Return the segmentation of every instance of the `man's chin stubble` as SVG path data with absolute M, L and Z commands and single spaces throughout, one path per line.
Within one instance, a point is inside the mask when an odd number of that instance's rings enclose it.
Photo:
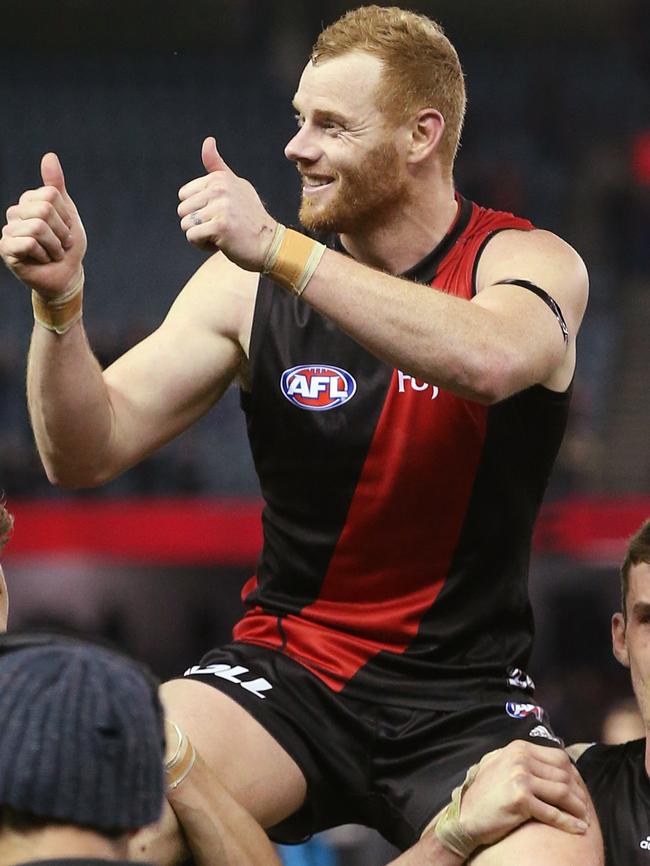
M 308 201 L 302 200 L 299 212 L 299 221 L 306 230 L 313 233 L 321 233 L 352 234 L 361 231 L 366 231 L 372 227 L 373 220 L 371 216 L 365 213 L 346 208 L 347 213 L 343 213 L 340 208 L 331 207 L 320 210 L 311 206 Z

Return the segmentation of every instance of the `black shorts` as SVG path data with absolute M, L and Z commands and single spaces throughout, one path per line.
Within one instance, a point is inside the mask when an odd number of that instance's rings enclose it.
M 530 694 L 509 692 L 488 702 L 452 711 L 407 708 L 349 698 L 336 693 L 298 663 L 273 649 L 237 642 L 209 653 L 184 675 L 213 685 L 241 705 L 272 735 L 302 770 L 307 782 L 307 800 L 297 812 L 268 832 L 272 839 L 283 844 L 301 842 L 314 833 L 344 823 L 359 823 L 376 829 L 390 842 L 402 850 L 414 844 L 429 821 L 449 800 L 452 789 L 462 782 L 467 769 L 486 753 L 518 738 L 553 747 L 560 745 L 542 708 L 531 703 Z

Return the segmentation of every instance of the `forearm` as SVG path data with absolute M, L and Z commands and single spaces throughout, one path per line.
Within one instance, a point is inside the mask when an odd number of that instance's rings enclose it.
M 444 847 L 433 832 L 429 832 L 414 845 L 387 866 L 461 866 L 465 861 L 458 855 Z
M 465 397 L 485 402 L 501 397 L 509 372 L 515 365 L 513 344 L 498 318 L 489 311 L 467 301 L 419 284 L 369 269 L 353 260 L 330 251 L 325 253 L 303 296 L 312 306 L 337 324 L 371 352 L 399 369 Z
M 169 801 L 181 825 L 196 866 L 282 866 L 266 834 L 253 818 L 236 802 L 208 769 L 198 756 L 191 772 L 179 787 L 169 793 Z
M 102 456 L 106 454 L 111 435 L 112 415 L 109 397 L 100 366 L 91 350 L 81 323 L 76 323 L 66 334 L 58 335 L 36 324 L 32 336 L 27 369 L 27 389 L 29 410 L 37 446 L 49 479 L 65 486 L 90 486 L 101 481 Z

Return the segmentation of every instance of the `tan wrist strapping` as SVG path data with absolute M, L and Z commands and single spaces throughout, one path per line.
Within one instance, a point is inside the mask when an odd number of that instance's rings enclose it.
M 470 767 L 461 786 L 454 789 L 451 796 L 451 802 L 436 815 L 425 829 L 422 835 L 433 830 L 443 847 L 466 860 L 475 850 L 481 844 L 480 840 L 472 836 L 467 832 L 460 819 L 460 813 L 463 795 L 472 783 L 478 771 L 478 764 Z
M 79 279 L 72 288 L 59 297 L 48 300 L 44 300 L 38 292 L 32 289 L 32 303 L 35 322 L 43 327 L 60 335 L 65 334 L 82 316 L 84 273 L 82 269 Z
M 288 229 L 282 224 L 278 223 L 270 246 L 265 259 L 262 272 L 269 275 L 276 282 L 297 296 L 301 295 L 318 266 L 325 251 L 326 246 L 292 229 Z

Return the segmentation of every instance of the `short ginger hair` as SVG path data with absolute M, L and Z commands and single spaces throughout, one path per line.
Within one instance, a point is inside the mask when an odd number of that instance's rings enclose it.
M 446 122 L 438 151 L 444 166 L 451 171 L 459 145 L 466 105 L 465 82 L 458 54 L 439 24 L 424 15 L 394 7 L 368 5 L 350 11 L 322 31 L 312 48 L 311 59 L 313 65 L 357 50 L 367 53 L 381 61 L 383 66 L 378 102 L 378 106 L 391 122 L 400 125 L 421 109 L 432 108 L 440 112 Z
M 629 575 L 631 568 L 641 563 L 645 563 L 650 564 L 650 520 L 648 518 L 631 538 L 628 544 L 626 555 L 620 570 L 622 609 L 625 617 L 626 615 L 626 603 L 629 586 Z

